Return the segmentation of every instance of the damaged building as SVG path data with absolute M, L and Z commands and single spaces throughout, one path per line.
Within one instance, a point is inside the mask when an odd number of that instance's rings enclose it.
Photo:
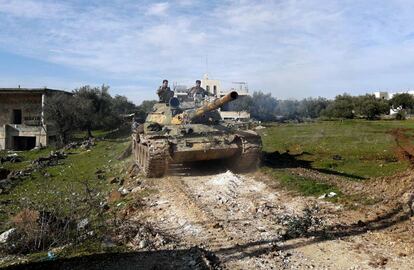
M 17 88 L 0 88 L 0 150 L 28 150 L 37 147 L 46 146 L 52 144 L 56 141 L 56 133 L 52 126 L 47 123 L 44 118 L 44 110 L 47 98 L 53 95 L 60 93 L 71 95 L 71 93 L 59 90 L 44 88 L 31 89 Z

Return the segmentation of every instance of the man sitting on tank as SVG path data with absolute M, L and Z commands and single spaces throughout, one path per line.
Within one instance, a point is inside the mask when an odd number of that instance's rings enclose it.
M 206 96 L 210 96 L 214 95 L 212 94 L 201 87 L 201 82 L 200 80 L 196 80 L 196 86 L 193 87 L 188 90 L 188 93 L 190 97 L 192 97 L 197 100 L 201 100 L 205 98 Z
M 162 86 L 159 87 L 157 91 L 157 93 L 159 97 L 159 102 L 168 104 L 170 99 L 174 96 L 174 92 L 172 91 L 168 85 L 168 80 L 164 79 L 163 82 Z

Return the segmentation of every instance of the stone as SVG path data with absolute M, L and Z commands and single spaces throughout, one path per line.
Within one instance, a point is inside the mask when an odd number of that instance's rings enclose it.
M 5 180 L 0 180 L 0 188 L 4 191 L 2 192 L 6 192 L 10 190 L 12 186 L 11 180 L 9 179 L 3 179 Z
M 82 230 L 86 228 L 89 224 L 89 219 L 87 218 L 82 219 L 77 225 L 77 229 L 79 230 Z
M 147 241 L 144 239 L 140 241 L 138 246 L 140 250 L 141 249 L 146 248 L 148 245 Z
M 223 226 L 219 223 L 215 223 L 213 226 L 213 228 L 218 229 L 223 229 Z
M 329 192 L 327 196 L 330 198 L 332 198 L 338 195 L 336 194 L 338 193 L 333 192 Z
M 110 177 L 108 180 L 110 184 L 114 184 L 119 182 L 119 178 L 117 177 Z
M 414 215 L 414 192 L 410 191 L 403 194 L 401 204 L 402 202 L 403 209 L 407 214 Z
M 0 244 L 7 244 L 13 237 L 16 233 L 16 228 L 12 228 L 4 232 L 0 235 Z
M 122 194 L 118 191 L 112 191 L 109 196 L 108 201 L 110 203 L 116 202 L 117 201 L 121 199 L 122 198 Z
M 54 252 L 50 251 L 47 253 L 47 256 L 48 260 L 52 260 L 56 259 L 56 256 Z
M 327 194 L 324 194 L 320 196 L 319 195 L 318 199 L 323 199 L 327 197 Z
M 135 193 L 141 191 L 142 189 L 142 188 L 138 186 L 138 187 L 133 188 L 131 191 L 131 193 Z
M 119 178 L 118 183 L 119 185 L 123 185 L 124 183 L 124 179 L 123 178 Z
M 124 187 L 120 187 L 118 190 L 121 194 L 122 195 L 124 196 L 130 193 L 130 191 Z
M 109 206 L 107 202 L 100 202 L 100 208 L 102 208 L 104 210 L 109 210 Z

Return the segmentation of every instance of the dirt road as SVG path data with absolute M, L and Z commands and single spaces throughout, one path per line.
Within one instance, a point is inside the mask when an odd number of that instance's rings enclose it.
M 414 264 L 413 219 L 401 213 L 400 209 L 389 209 L 385 212 L 375 213 L 376 205 L 372 209 L 354 210 L 345 210 L 343 206 L 315 198 L 293 195 L 280 188 L 260 173 L 240 175 L 221 171 L 222 172 L 193 173 L 189 176 L 172 176 L 151 181 L 150 185 L 158 190 L 156 194 L 149 197 L 146 209 L 134 218 L 150 222 L 154 227 L 177 240 L 169 247 L 178 250 L 196 246 L 212 252 L 218 259 L 220 267 L 227 269 L 411 269 Z

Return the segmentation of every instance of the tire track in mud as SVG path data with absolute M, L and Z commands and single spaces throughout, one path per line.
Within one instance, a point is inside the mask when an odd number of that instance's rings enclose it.
M 193 225 L 198 226 L 201 230 L 197 238 L 190 237 L 191 242 L 201 246 L 205 246 L 212 250 L 223 247 L 223 239 L 229 239 L 228 233 L 219 225 L 220 221 L 209 208 L 199 202 L 199 198 L 192 193 L 186 183 L 180 177 L 169 177 L 162 185 L 163 191 L 169 193 L 170 197 L 169 199 L 175 204 L 175 210 L 184 210 L 183 217 L 188 216 L 184 227 Z

